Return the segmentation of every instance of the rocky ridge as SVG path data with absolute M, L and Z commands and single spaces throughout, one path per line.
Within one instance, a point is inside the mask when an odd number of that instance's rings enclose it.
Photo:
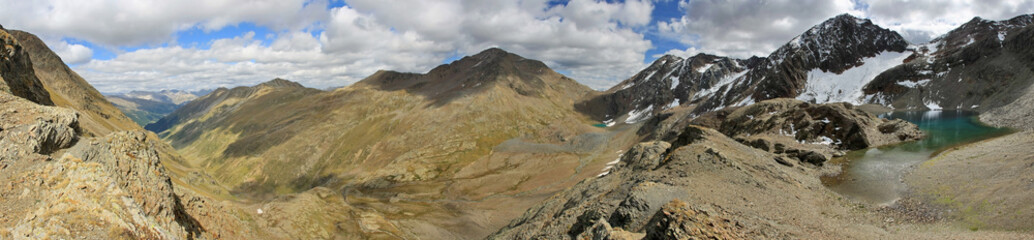
M 531 208 L 488 239 L 582 239 L 587 236 L 596 239 L 607 239 L 611 236 L 631 236 L 635 239 L 683 239 L 703 236 L 737 239 L 782 238 L 833 238 L 849 236 L 860 237 L 839 229 L 862 229 L 866 227 L 841 220 L 822 221 L 820 225 L 808 220 L 827 213 L 849 211 L 831 199 L 817 179 L 818 170 L 810 167 L 784 165 L 777 162 L 778 155 L 742 144 L 713 129 L 696 126 L 690 126 L 681 131 L 676 140 L 671 142 L 657 141 L 641 143 L 627 151 L 606 175 L 586 180 Z

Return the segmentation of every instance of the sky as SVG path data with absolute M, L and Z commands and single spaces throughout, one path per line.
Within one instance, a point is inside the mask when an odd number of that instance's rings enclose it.
M 350 85 L 381 69 L 420 73 L 494 46 L 542 62 L 594 89 L 606 89 L 631 76 L 665 53 L 685 57 L 701 53 L 735 57 L 765 56 L 800 33 L 829 18 L 844 13 L 873 20 L 877 25 L 897 31 L 914 43 L 922 43 L 941 35 L 976 16 L 997 21 L 1034 12 L 1034 0 L 604 0 L 153 0 L 0 0 L 0 26 L 23 30 L 39 35 L 64 61 L 99 90 L 106 93 L 170 89 L 193 90 L 252 85 L 279 77 L 299 82 L 306 86 L 322 89 Z

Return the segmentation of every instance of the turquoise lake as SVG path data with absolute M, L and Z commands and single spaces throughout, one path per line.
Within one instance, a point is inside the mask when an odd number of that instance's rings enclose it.
M 1008 134 L 1010 129 L 989 127 L 978 122 L 976 113 L 959 111 L 928 111 L 924 112 L 896 112 L 880 115 L 881 118 L 902 119 L 917 124 L 926 136 L 922 140 L 877 148 L 853 151 L 842 157 L 831 160 L 829 164 L 840 164 L 843 170 L 839 175 L 822 177 L 823 184 L 849 199 L 879 205 L 886 205 L 898 200 L 907 189 L 902 177 L 914 166 L 930 159 L 942 150 L 961 145 Z

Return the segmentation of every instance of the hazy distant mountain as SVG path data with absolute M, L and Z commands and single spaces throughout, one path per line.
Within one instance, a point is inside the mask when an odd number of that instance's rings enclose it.
M 141 91 L 132 91 L 127 93 L 109 94 L 105 97 L 141 127 L 154 122 L 175 110 L 187 102 L 195 99 L 212 91 L 212 90 L 189 91 L 175 90 L 163 90 L 155 92 Z

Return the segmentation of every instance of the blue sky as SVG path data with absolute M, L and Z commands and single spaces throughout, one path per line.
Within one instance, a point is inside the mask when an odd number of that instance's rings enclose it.
M 490 47 L 498 47 L 537 60 L 595 89 L 605 89 L 631 76 L 664 53 L 684 57 L 704 53 L 742 58 L 765 55 L 806 29 L 830 17 L 845 13 L 872 19 L 876 24 L 898 31 L 914 42 L 922 42 L 945 32 L 975 16 L 1002 19 L 1034 11 L 1034 0 L 1002 1 L 953 0 L 935 1 L 870 0 L 579 0 L 561 1 L 539 0 L 397 0 L 393 1 L 373 0 L 200 0 L 154 1 L 147 4 L 129 4 L 134 0 L 84 1 L 50 0 L 34 1 L 0 0 L 0 23 L 7 28 L 25 30 L 38 35 L 76 71 L 103 92 L 172 89 L 193 90 L 254 84 L 280 76 L 312 87 L 323 88 L 349 85 L 381 69 L 420 72 Z

